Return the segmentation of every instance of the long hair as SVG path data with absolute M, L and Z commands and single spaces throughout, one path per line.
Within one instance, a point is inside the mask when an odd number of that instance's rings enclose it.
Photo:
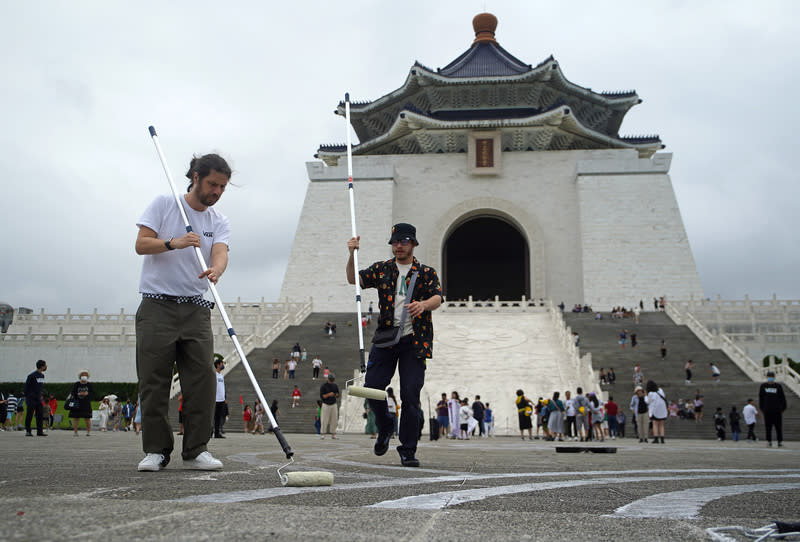
M 199 157 L 193 156 L 188 170 L 186 176 L 189 180 L 189 184 L 187 188 L 187 192 L 191 191 L 193 184 L 193 174 L 197 173 L 200 180 L 208 176 L 212 170 L 216 171 L 230 178 L 232 174 L 232 171 L 226 160 L 217 154 L 211 153 Z

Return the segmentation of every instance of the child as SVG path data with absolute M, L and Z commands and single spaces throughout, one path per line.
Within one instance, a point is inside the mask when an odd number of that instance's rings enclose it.
M 244 429 L 245 433 L 250 433 L 252 429 L 251 430 L 252 411 L 250 405 L 245 405 L 243 411 L 243 415 Z
M 461 403 L 461 407 L 459 413 L 460 431 L 459 438 L 465 440 L 469 440 L 468 432 L 469 418 L 471 418 L 473 414 L 472 410 L 469 406 L 468 400 L 464 398 Z
M 722 407 L 717 407 L 716 411 L 713 417 L 718 441 L 725 441 L 725 432 L 726 416 L 722 411 Z
M 292 408 L 295 408 L 299 403 L 300 399 L 303 395 L 296 384 L 293 389 L 291 394 L 292 400 Z
M 487 401 L 486 406 L 484 413 L 484 418 L 485 432 L 484 437 L 489 437 L 493 436 L 494 431 L 493 424 L 494 423 L 493 416 L 493 412 L 491 408 L 489 403 Z

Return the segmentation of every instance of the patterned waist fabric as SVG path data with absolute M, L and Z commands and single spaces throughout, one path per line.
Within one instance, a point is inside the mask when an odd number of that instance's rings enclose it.
M 194 296 L 175 296 L 164 294 L 142 293 L 143 298 L 171 301 L 179 304 L 184 303 L 192 303 L 208 309 L 212 309 L 215 307 L 215 303 L 207 300 L 198 295 Z

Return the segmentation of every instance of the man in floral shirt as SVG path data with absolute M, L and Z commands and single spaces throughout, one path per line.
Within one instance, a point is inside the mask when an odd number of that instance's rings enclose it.
M 427 358 L 432 358 L 433 332 L 431 311 L 436 310 L 443 301 L 438 275 L 433 268 L 422 264 L 412 255 L 418 243 L 414 226 L 404 223 L 393 225 L 390 241 L 394 259 L 375 263 L 359 272 L 361 288 L 377 288 L 379 297 L 379 314 L 377 334 L 398 327 L 399 341 L 390 346 L 373 345 L 370 351 L 365 383 L 368 388 L 386 389 L 399 365 L 399 371 L 402 407 L 399 428 L 400 445 L 397 449 L 403 466 L 418 467 L 420 461 L 415 457 L 420 428 L 420 391 L 423 386 Z M 379 432 L 374 448 L 375 455 L 381 456 L 386 453 L 393 430 L 393 422 L 389 416 L 386 401 L 369 399 L 370 407 L 374 413 Z M 353 237 L 347 243 L 350 254 L 346 269 L 348 282 L 354 285 L 356 279 L 353 252 L 359 248 L 359 237 Z M 406 304 L 407 289 L 415 272 L 416 277 L 410 302 Z

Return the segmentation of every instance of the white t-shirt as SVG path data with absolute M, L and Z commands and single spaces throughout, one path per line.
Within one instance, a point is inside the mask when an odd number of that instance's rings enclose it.
M 394 326 L 399 326 L 404 306 L 407 293 L 407 286 L 406 277 L 411 268 L 411 264 L 400 264 L 395 262 L 399 271 L 399 275 L 397 281 L 395 296 L 394 319 Z M 404 324 L 404 328 L 401 333 L 401 337 L 413 333 L 412 318 L 407 314 Z
M 168 251 L 157 254 L 144 256 L 139 289 L 141 293 L 148 293 L 187 296 L 203 295 L 207 289 L 207 280 L 197 278 L 202 271 L 193 248 Z M 210 264 L 212 244 L 223 243 L 229 246 L 230 228 L 228 219 L 213 207 L 208 207 L 204 212 L 198 212 L 191 208 L 181 196 L 181 201 L 193 231 L 201 236 L 201 251 L 208 265 Z M 145 226 L 156 232 L 158 238 L 164 240 L 185 235 L 186 229 L 173 195 L 160 195 L 146 208 L 136 226 Z
M 314 358 L 316 359 L 312 360 L 312 367 L 316 368 L 320 368 L 322 365 L 322 360 L 319 358 Z
M 468 406 L 462 405 L 460 409 L 459 416 L 459 420 L 460 424 L 468 424 L 469 418 L 473 416 L 473 410 Z
M 575 416 L 576 416 L 576 409 L 575 400 L 572 398 L 565 400 L 566 416 L 570 417 Z
M 755 406 L 748 403 L 742 410 L 743 417 L 746 425 L 750 425 L 756 423 L 757 410 Z
M 216 395 L 215 402 L 225 402 L 225 389 L 224 378 L 222 374 L 215 371 L 216 375 L 216 383 L 217 381 L 216 390 Z

